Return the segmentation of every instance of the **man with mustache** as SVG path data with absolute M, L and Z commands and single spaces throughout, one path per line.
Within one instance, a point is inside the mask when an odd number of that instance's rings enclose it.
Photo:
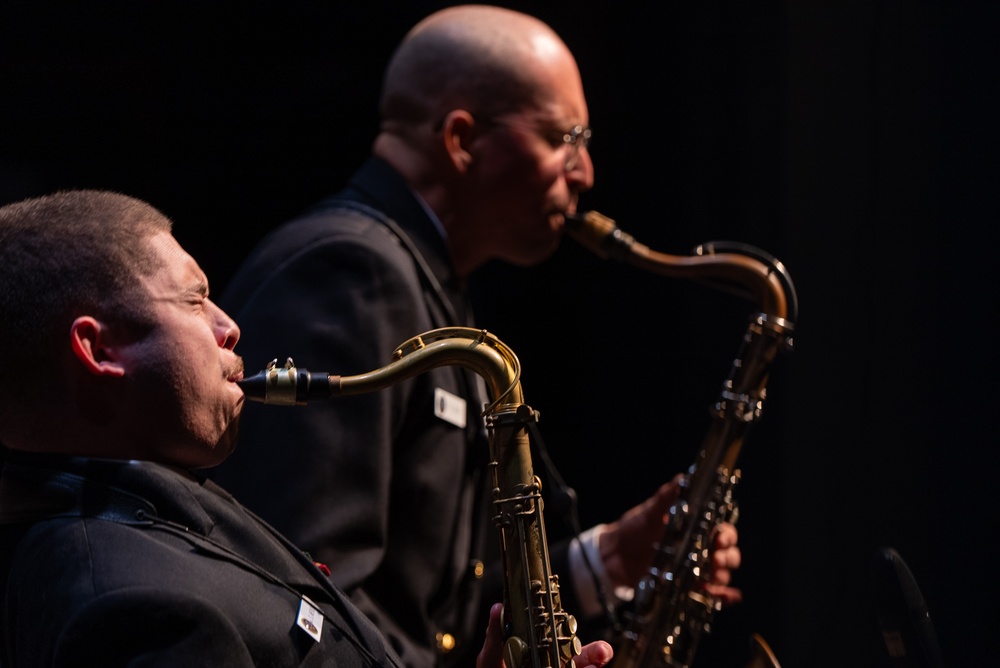
M 0 387 L 0 663 L 9 668 L 45 666 L 402 666 L 386 639 L 309 557 L 197 470 L 219 464 L 233 451 L 244 394 L 238 385 L 244 365 L 233 350 L 241 334 L 235 322 L 210 300 L 206 275 L 171 235 L 171 222 L 149 204 L 114 192 L 68 191 L 0 207 L 0 344 L 20 360 L 9 381 Z M 478 657 L 479 668 L 501 668 L 499 610 L 494 607 L 486 642 Z M 610 647 L 601 642 L 586 646 L 575 664 L 601 666 L 611 658 Z

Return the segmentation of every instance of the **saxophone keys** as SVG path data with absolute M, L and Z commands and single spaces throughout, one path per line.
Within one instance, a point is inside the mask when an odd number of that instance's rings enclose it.
M 574 615 L 567 615 L 566 620 L 564 623 L 564 633 L 571 636 L 575 636 L 578 630 L 578 623 Z
M 580 654 L 582 650 L 582 644 L 579 638 L 574 635 L 570 639 L 569 637 L 570 642 L 565 642 L 560 644 L 560 657 L 563 664 L 569 666 L 572 659 Z
M 504 649 L 505 663 L 508 668 L 520 668 L 524 665 L 524 661 L 528 647 L 526 643 L 516 636 L 512 636 L 505 641 Z

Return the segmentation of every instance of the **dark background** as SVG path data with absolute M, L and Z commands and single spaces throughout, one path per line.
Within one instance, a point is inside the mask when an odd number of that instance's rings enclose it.
M 704 643 L 702 662 L 726 667 L 752 630 L 765 636 L 785 667 L 884 664 L 873 604 L 869 565 L 878 546 L 894 546 L 907 561 L 927 599 L 946 660 L 952 666 L 984 665 L 998 652 L 996 463 L 997 304 L 994 274 L 998 213 L 998 4 L 987 2 L 731 2 L 702 3 L 508 3 L 552 24 L 578 56 L 591 109 L 597 184 L 581 206 L 605 212 L 652 249 L 679 254 L 708 239 L 732 239 L 762 247 L 789 266 L 801 303 L 793 353 L 778 358 L 763 417 L 743 449 L 740 522 L 745 603 L 718 616 L 715 635 Z M 393 47 L 413 22 L 447 3 L 180 3 L 5 2 L 0 9 L 0 204 L 69 187 L 109 188 L 147 199 L 175 220 L 177 238 L 200 261 L 219 294 L 241 258 L 266 231 L 341 185 L 366 154 L 375 131 L 378 80 Z M 542 431 L 563 474 L 579 492 L 584 523 L 612 520 L 692 461 L 753 305 L 693 283 L 654 276 L 595 258 L 568 241 L 548 263 L 529 270 L 490 265 L 479 275 L 480 322 L 519 352 L 527 401 L 542 412 Z M 16 368 L 31 364 L 15 351 L 3 351 Z

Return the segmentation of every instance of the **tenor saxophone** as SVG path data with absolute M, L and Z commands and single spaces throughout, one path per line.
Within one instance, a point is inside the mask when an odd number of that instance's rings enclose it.
M 439 366 L 456 365 L 470 369 L 486 379 L 491 401 L 483 411 L 489 438 L 493 520 L 498 530 L 504 568 L 504 601 L 503 615 L 504 651 L 507 668 L 563 668 L 581 651 L 576 619 L 562 609 L 557 575 L 552 573 L 544 524 L 540 481 L 532 469 L 528 424 L 538 420 L 538 413 L 525 404 L 520 382 L 520 362 L 512 350 L 486 330 L 452 327 L 433 330 L 407 340 L 393 352 L 391 363 L 373 371 L 350 377 L 299 370 L 289 358 L 282 369 L 274 359 L 265 370 L 239 383 L 249 399 L 278 405 L 303 405 L 312 399 L 328 399 L 376 391 Z
M 680 496 L 670 509 L 664 535 L 655 550 L 652 565 L 635 590 L 633 607 L 627 614 L 615 649 L 614 668 L 689 668 L 701 637 L 710 631 L 713 614 L 722 606 L 704 588 L 710 576 L 712 540 L 720 523 L 737 521 L 733 492 L 741 474 L 735 467 L 746 433 L 761 415 L 770 367 L 779 350 L 791 349 L 793 325 L 797 310 L 794 286 L 783 264 L 754 247 L 731 243 L 702 244 L 689 256 L 670 255 L 652 251 L 618 228 L 614 221 L 596 212 L 567 216 L 567 234 L 601 257 L 615 259 L 654 273 L 704 282 L 750 298 L 760 307 L 752 316 L 741 348 L 722 387 L 720 397 L 711 410 L 710 427 L 695 460 L 683 481 Z M 752 666 L 778 666 L 777 661 L 764 640 L 755 634 L 752 643 Z

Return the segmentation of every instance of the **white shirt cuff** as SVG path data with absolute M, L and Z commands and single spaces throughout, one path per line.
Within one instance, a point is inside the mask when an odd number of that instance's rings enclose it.
M 573 539 L 569 547 L 568 560 L 572 583 L 575 589 L 581 609 L 577 612 L 584 618 L 596 617 L 604 613 L 594 578 L 596 576 L 602 585 L 611 605 L 621 603 L 620 594 L 630 598 L 631 591 L 614 592 L 598 549 L 600 537 L 608 527 L 604 524 L 599 524 L 581 533 L 578 539 Z M 588 569 L 584 554 L 592 567 L 593 573 Z

